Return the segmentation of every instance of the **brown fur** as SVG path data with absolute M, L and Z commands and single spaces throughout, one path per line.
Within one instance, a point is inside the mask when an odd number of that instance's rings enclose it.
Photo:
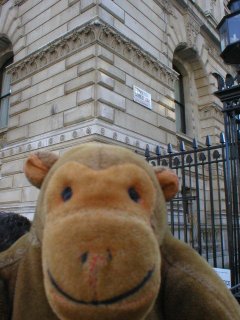
M 142 159 L 131 151 L 122 148 L 98 144 L 86 144 L 71 150 L 58 159 L 48 153 L 30 156 L 25 166 L 25 173 L 33 185 L 41 188 L 36 213 L 31 232 L 20 239 L 8 250 L 0 254 L 0 269 L 2 300 L 4 310 L 3 316 L 0 320 L 6 319 L 6 306 L 11 310 L 10 320 L 70 319 L 89 320 L 213 320 L 240 320 L 240 308 L 231 294 L 209 265 L 189 246 L 173 238 L 167 227 L 165 202 L 173 197 L 177 191 L 177 177 L 168 170 L 159 169 L 155 171 Z

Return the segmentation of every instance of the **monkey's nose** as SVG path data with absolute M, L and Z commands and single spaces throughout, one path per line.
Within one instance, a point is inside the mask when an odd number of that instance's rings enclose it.
M 108 249 L 103 253 L 92 253 L 88 251 L 83 252 L 80 256 L 80 260 L 82 265 L 88 263 L 89 267 L 92 266 L 98 266 L 100 267 L 105 265 L 112 261 L 113 258 L 112 253 L 110 249 Z

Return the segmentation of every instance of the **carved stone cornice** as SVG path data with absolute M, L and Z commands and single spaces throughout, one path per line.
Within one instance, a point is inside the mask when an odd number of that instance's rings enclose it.
M 23 3 L 27 1 L 28 0 L 14 0 L 14 4 L 17 6 L 19 6 L 23 4 Z
M 154 0 L 164 11 L 170 15 L 174 15 L 174 8 L 172 4 L 169 0 Z
M 100 120 L 90 120 L 82 124 L 78 124 L 69 128 L 63 128 L 55 132 L 45 133 L 38 137 L 31 138 L 16 144 L 7 145 L 0 150 L 0 157 L 1 161 L 13 161 L 22 157 L 25 157 L 25 153 L 36 152 L 45 148 L 49 148 L 53 150 L 58 150 L 74 146 L 80 143 L 79 141 L 108 141 L 121 144 L 126 144 L 133 149 L 145 150 L 148 144 L 150 152 L 154 152 L 159 142 L 147 137 L 144 137 L 137 133 L 119 127 L 115 125 L 109 125 Z
M 222 107 L 215 103 L 209 103 L 211 104 L 204 105 L 200 107 L 199 106 L 200 116 L 201 121 L 207 120 L 210 119 L 214 119 L 222 123 L 223 125 L 223 118 L 224 116 L 222 111 Z
M 57 39 L 21 60 L 11 65 L 8 70 L 12 76 L 12 82 L 13 84 L 45 68 L 90 45 L 95 43 L 99 43 L 108 48 L 116 54 L 129 61 L 148 74 L 172 88 L 174 87 L 174 82 L 177 78 L 177 74 L 170 68 L 166 66 L 131 40 L 121 34 L 114 28 L 98 20 L 97 20 L 75 29 L 62 37 Z
M 219 59 L 221 51 L 220 52 L 220 47 L 217 47 L 212 44 L 208 44 L 206 48 L 207 48 L 208 54 L 214 58 L 215 60 L 219 61 Z
M 0 0 L 0 5 L 4 5 L 8 0 Z
M 197 37 L 200 33 L 201 23 L 189 12 L 188 11 L 185 17 L 185 22 L 187 38 L 187 43 L 189 47 L 194 48 L 196 47 L 196 41 Z

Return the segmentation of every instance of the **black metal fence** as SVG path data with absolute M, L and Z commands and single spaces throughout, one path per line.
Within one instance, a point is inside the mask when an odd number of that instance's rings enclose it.
M 220 144 L 216 146 L 211 146 L 210 137 L 206 138 L 206 146 L 200 148 L 194 138 L 191 150 L 185 150 L 184 142 L 180 143 L 180 152 L 174 152 L 172 147 L 169 143 L 167 152 L 163 153 L 159 146 L 156 150 L 156 155 L 151 156 L 148 147 L 145 153 L 146 159 L 153 165 L 158 165 L 167 166 L 175 170 L 179 178 L 180 184 L 180 188 L 179 192 L 176 196 L 169 204 L 169 212 L 168 219 L 173 235 L 182 240 L 188 243 L 202 255 L 214 268 L 223 268 L 231 270 L 231 277 L 232 287 L 240 283 L 240 251 L 239 206 L 240 200 L 239 185 L 235 178 L 240 176 L 236 171 L 238 159 L 229 159 L 228 148 L 225 143 L 224 134 L 220 135 Z

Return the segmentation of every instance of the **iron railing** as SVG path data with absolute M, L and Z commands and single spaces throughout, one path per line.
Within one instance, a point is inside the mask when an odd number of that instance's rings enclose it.
M 205 146 L 200 148 L 194 138 L 191 150 L 186 150 L 183 142 L 180 143 L 180 151 L 174 151 L 170 143 L 168 149 L 165 153 L 160 147 L 157 147 L 155 155 L 151 155 L 147 146 L 145 153 L 146 160 L 153 165 L 158 165 L 167 166 L 176 171 L 179 178 L 180 184 L 179 192 L 176 196 L 169 204 L 169 210 L 168 221 L 171 229 L 174 236 L 188 243 L 196 250 L 215 268 L 223 268 L 231 270 L 231 280 L 232 286 L 237 285 L 240 281 L 240 267 L 239 263 L 240 259 L 239 208 L 238 184 L 236 181 L 236 173 L 233 169 L 235 159 L 230 159 L 225 141 L 224 134 L 220 135 L 220 144 L 216 146 L 211 145 L 210 137 L 207 137 Z

